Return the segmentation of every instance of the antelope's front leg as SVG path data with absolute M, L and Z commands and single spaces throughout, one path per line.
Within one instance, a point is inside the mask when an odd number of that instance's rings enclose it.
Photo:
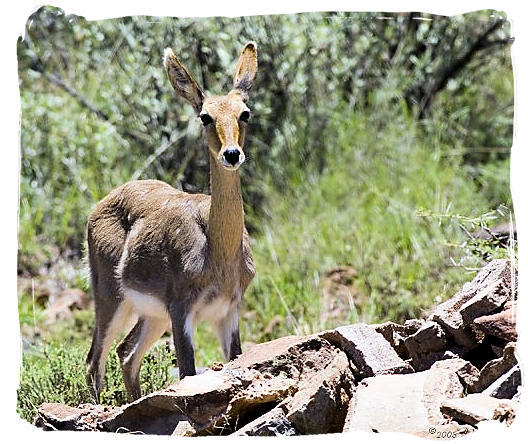
M 232 360 L 242 353 L 240 340 L 238 320 L 239 318 L 238 308 L 231 312 L 225 317 L 218 322 L 217 331 L 218 336 L 221 343 L 224 354 L 225 360 Z
M 190 316 L 181 305 L 182 304 L 174 303 L 169 306 L 169 313 L 171 318 L 174 343 L 178 362 L 180 379 L 182 379 L 186 376 L 196 375 L 193 342 L 193 336 L 194 324 Z

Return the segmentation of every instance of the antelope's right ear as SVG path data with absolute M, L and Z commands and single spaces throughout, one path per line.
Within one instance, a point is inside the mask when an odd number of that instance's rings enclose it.
M 235 69 L 233 88 L 242 92 L 246 97 L 253 84 L 256 77 L 258 68 L 257 53 L 257 44 L 251 41 L 246 44 L 240 56 Z
M 173 52 L 171 48 L 166 48 L 164 52 L 164 65 L 170 82 L 176 93 L 188 101 L 193 107 L 198 114 L 201 111 L 205 95 L 197 83 L 187 69 Z

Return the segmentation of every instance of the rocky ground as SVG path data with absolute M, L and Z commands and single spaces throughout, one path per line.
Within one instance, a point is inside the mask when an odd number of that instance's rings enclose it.
M 426 319 L 408 320 L 402 325 L 389 322 L 377 325 L 353 324 L 307 336 L 291 336 L 252 346 L 237 359 L 222 365 L 217 363 L 200 375 L 189 377 L 163 390 L 149 394 L 132 403 L 118 407 L 85 404 L 75 407 L 58 404 L 42 404 L 35 424 L 47 430 L 86 430 L 191 436 L 214 435 L 300 435 L 360 430 L 374 432 L 397 431 L 431 438 L 450 438 L 476 431 L 483 421 L 500 421 L 509 426 L 514 420 L 521 393 L 521 373 L 515 353 L 517 335 L 515 328 L 516 319 L 517 275 L 507 260 L 495 260 L 484 268 L 452 298 L 438 306 Z

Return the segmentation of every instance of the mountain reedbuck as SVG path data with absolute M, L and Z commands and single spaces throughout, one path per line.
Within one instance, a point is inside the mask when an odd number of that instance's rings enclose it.
M 207 320 L 214 324 L 226 359 L 231 360 L 241 353 L 238 320 L 239 307 L 244 293 L 255 274 L 255 268 L 244 223 L 243 204 L 238 170 L 245 159 L 243 148 L 246 125 L 251 113 L 247 105 L 249 91 L 257 74 L 257 48 L 254 42 L 245 45 L 235 69 L 233 89 L 225 96 L 207 96 L 170 48 L 165 49 L 164 65 L 173 89 L 191 104 L 205 128 L 210 161 L 210 179 L 211 195 L 189 194 L 178 190 L 161 181 L 151 180 L 132 181 L 114 190 L 96 205 L 88 220 L 87 233 L 88 255 L 95 306 L 95 329 L 88 357 L 88 381 L 97 399 L 101 391 L 106 361 L 111 344 L 121 332 L 127 335 L 117 349 L 129 398 L 133 400 L 141 397 L 139 373 L 143 356 L 168 328 L 172 329 L 181 378 L 196 374 L 192 333 L 197 322 Z

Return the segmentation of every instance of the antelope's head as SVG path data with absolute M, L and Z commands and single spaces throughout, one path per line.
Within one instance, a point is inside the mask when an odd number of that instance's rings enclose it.
M 212 157 L 220 165 L 228 170 L 237 170 L 245 159 L 243 148 L 245 133 L 245 128 L 251 114 L 250 110 L 247 105 L 248 95 L 257 73 L 257 44 L 249 41 L 245 46 L 236 65 L 233 82 L 233 88 L 227 95 L 219 96 L 206 96 L 196 81 L 170 48 L 165 49 L 164 63 L 170 82 L 176 92 L 191 104 L 204 125 L 207 137 L 208 145 Z

